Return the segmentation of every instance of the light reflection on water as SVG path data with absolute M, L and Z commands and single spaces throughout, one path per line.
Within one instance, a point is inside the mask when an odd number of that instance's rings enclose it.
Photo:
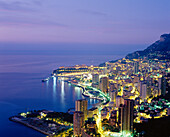
M 53 101 L 55 104 L 56 100 L 56 77 L 53 77 Z
M 46 84 L 47 88 L 49 84 L 49 81 L 47 81 Z
M 90 104 L 92 104 L 93 99 L 90 99 Z
M 76 100 L 81 99 L 87 99 L 88 101 L 88 108 L 91 108 L 93 104 L 98 103 L 99 101 L 95 99 L 91 99 L 87 97 L 85 97 L 82 95 L 82 91 L 84 91 L 79 87 L 73 86 L 73 85 L 64 81 L 65 80 L 60 77 L 58 79 L 57 77 L 53 77 L 53 79 L 48 81 L 48 84 L 47 84 L 43 86 L 48 86 L 49 92 L 48 92 L 50 95 L 50 86 L 53 86 L 51 87 L 52 89 L 52 93 L 51 95 L 53 99 L 54 110 L 55 109 L 60 105 L 61 112 L 63 110 L 69 109 L 68 108 L 68 106 L 70 106 L 69 108 L 73 108 L 76 106 L 74 105 Z
M 2 99 L 2 95 L 8 95 L 8 99 L 0 101 L 8 102 L 10 104 L 0 103 L 1 107 L 0 113 L 5 117 L 0 118 L 0 127 L 1 127 L 0 131 L 3 135 L 4 137 L 7 133 L 3 130 L 8 130 L 12 132 L 7 136 L 12 136 L 12 134 L 16 134 L 18 137 L 22 137 L 25 132 L 29 132 L 29 134 L 23 137 L 35 137 L 31 134 L 35 134 L 35 136 L 36 137 L 43 137 L 45 136 L 37 132 L 28 128 L 21 126 L 18 127 L 17 124 L 9 121 L 8 120 L 9 117 L 18 113 L 33 110 L 39 110 L 43 109 L 52 110 L 59 112 L 66 112 L 70 108 L 74 108 L 75 106 L 75 102 L 76 100 L 86 98 L 88 101 L 88 107 L 91 108 L 93 104 L 99 102 L 96 100 L 87 98 L 82 95 L 82 89 L 78 87 L 76 87 L 69 83 L 63 81 L 56 77 L 51 78 L 50 80 L 45 82 L 41 83 L 42 78 L 41 74 L 32 74 L 8 73 L 10 74 L 6 74 L 0 75 L 0 79 L 2 82 L 2 86 L 0 86 L 1 91 L 5 91 L 0 97 L 0 99 Z M 22 130 L 24 130 L 22 132 L 18 133 L 18 132 Z M 9 105 L 11 104 L 15 104 L 13 106 Z M 11 131 L 14 127 L 15 130 Z
M 65 92 L 64 85 L 64 81 L 62 79 L 61 84 L 61 102 L 64 107 L 65 105 Z
M 39 133 L 31 129 L 8 120 L 9 117 L 16 114 L 21 112 L 25 112 L 31 110 L 39 110 L 43 109 L 52 110 L 60 112 L 67 112 L 68 108 L 73 108 L 75 105 L 75 100 L 83 98 L 82 93 L 82 88 L 77 88 L 72 85 L 68 83 L 64 82 L 64 84 L 56 78 L 52 78 L 48 81 L 44 83 L 40 83 L 42 79 L 48 77 L 52 70 L 57 68 L 61 66 L 72 66 L 78 64 L 97 65 L 103 62 L 116 59 L 121 58 L 113 55 L 109 56 L 105 55 L 79 56 L 65 56 L 67 55 L 62 56 L 58 55 L 56 56 L 22 55 L 0 55 L 0 102 L 0 113 L 3 117 L 0 117 L 0 137 L 16 136 L 19 137 L 45 137 L 45 135 Z M 97 103 L 98 101 L 91 99 L 91 100 L 87 98 L 88 100 L 89 107 L 91 107 L 91 103 Z M 61 103 L 64 102 L 64 105 Z
M 75 91 L 79 99 L 80 97 L 81 99 L 80 95 L 81 95 L 80 91 L 81 92 L 79 87 L 75 87 Z

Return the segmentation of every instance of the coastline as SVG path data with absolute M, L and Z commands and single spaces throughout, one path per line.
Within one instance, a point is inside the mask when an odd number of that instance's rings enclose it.
M 10 121 L 18 123 L 33 129 L 45 135 L 49 135 L 47 136 L 52 137 L 53 135 L 40 129 L 38 129 L 38 128 L 27 123 L 22 121 L 18 118 L 14 116 L 13 116 L 9 118 Z
M 74 84 L 76 83 L 70 83 L 75 86 L 83 89 L 82 95 L 86 97 L 89 97 L 91 99 L 96 99 L 101 101 L 105 100 L 104 99 L 93 96 L 91 96 L 88 94 L 85 93 L 89 91 L 85 89 L 86 88 L 80 85 Z M 95 89 L 98 91 L 100 90 Z M 106 98 L 106 97 L 105 96 L 105 98 Z

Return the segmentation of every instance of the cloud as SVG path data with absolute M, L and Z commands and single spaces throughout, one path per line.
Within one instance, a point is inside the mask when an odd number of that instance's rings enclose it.
M 102 17 L 107 16 L 107 14 L 102 12 L 94 11 L 81 9 L 76 11 L 79 13 L 87 14 L 91 15 L 100 16 L 104 16 Z
M 0 10 L 5 11 L 22 11 L 23 12 L 34 11 L 33 7 L 32 9 L 31 7 L 31 3 L 27 2 L 16 1 L 12 2 L 0 1 Z
M 32 3 L 38 6 L 42 6 L 43 2 L 45 1 L 43 0 L 32 0 Z
M 0 25 L 9 26 L 9 25 L 14 26 L 45 26 L 60 27 L 64 28 L 69 27 L 65 24 L 63 24 L 58 22 L 46 20 L 37 19 L 29 18 L 12 17 L 10 17 L 12 16 L 3 16 L 5 17 L 0 17 Z
M 8 11 L 9 13 L 5 15 L 5 13 L 1 15 L 0 16 L 0 25 L 3 26 L 29 26 L 33 27 L 46 26 L 57 27 L 64 28 L 68 27 L 67 25 L 54 20 L 45 19 L 40 16 L 33 16 L 35 15 L 39 13 L 41 13 L 36 9 L 39 7 L 43 5 L 44 0 L 28 0 L 30 1 L 24 0 L 11 0 L 13 1 L 7 0 L 0 0 L 0 11 Z M 25 14 L 21 14 L 26 12 L 33 12 L 35 13 Z M 18 12 L 20 14 L 10 14 L 14 12 Z M 36 12 L 36 13 L 34 12 L 35 10 Z

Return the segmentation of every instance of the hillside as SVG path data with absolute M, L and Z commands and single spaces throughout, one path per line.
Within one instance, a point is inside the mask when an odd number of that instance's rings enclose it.
M 163 60 L 167 59 L 168 61 L 170 58 L 170 34 L 164 34 L 160 36 L 160 40 L 157 41 L 144 50 L 142 51 L 137 51 L 129 54 L 124 58 L 129 59 L 140 58 L 147 57 L 149 59 L 153 59 L 155 58 Z

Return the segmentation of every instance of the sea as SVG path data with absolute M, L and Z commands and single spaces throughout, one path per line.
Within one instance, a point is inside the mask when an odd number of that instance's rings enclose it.
M 30 128 L 24 126 L 20 124 L 9 121 L 9 117 L 17 114 L 21 112 L 26 112 L 32 110 L 43 110 L 41 109 L 51 110 L 59 112 L 66 112 L 70 108 L 74 108 L 75 100 L 83 98 L 82 93 L 82 89 L 75 87 L 70 84 L 55 78 L 50 79 L 48 82 L 42 82 L 42 79 L 46 78 L 51 75 L 52 71 L 56 69 L 61 66 L 73 66 L 78 64 L 95 65 L 111 60 L 115 60 L 123 57 L 124 55 L 78 55 L 32 55 L 28 55 L 18 54 L 12 55 L 8 54 L 6 55 L 0 55 L 0 137 L 44 137 L 46 136 Z M 94 99 L 88 99 L 88 108 L 98 101 Z

